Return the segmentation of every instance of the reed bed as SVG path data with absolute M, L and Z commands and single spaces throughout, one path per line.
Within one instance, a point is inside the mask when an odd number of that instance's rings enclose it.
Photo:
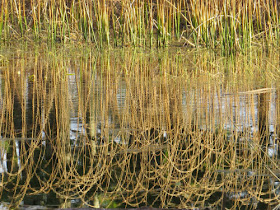
M 263 205 L 276 206 L 279 202 L 279 114 L 280 107 L 279 98 L 278 73 L 279 60 L 274 57 L 276 52 L 253 51 L 251 55 L 235 57 L 231 59 L 218 57 L 209 51 L 198 52 L 161 50 L 148 54 L 140 50 L 123 51 L 123 50 L 96 52 L 91 49 L 40 48 L 29 51 L 27 45 L 16 49 L 2 57 L 1 68 L 1 127 L 1 200 L 11 207 L 18 207 L 23 199 L 27 206 L 29 197 L 35 197 L 42 202 L 37 205 L 53 205 L 57 207 L 77 207 L 87 206 L 100 208 L 152 206 L 166 208 L 223 207 L 236 209 L 243 206 L 259 207 Z
M 279 38 L 279 3 L 275 0 L 256 1 L 250 0 L 240 1 L 230 0 L 222 1 L 218 0 L 210 1 L 203 0 L 199 1 L 193 0 L 126 0 L 122 1 L 116 0 L 99 0 L 95 1 L 89 0 L 39 0 L 35 1 L 25 0 L 14 1 L 2 0 L 0 16 L 0 40 L 13 40 L 18 38 L 36 40 L 48 40 L 52 42 L 87 41 L 92 42 L 99 46 L 107 45 L 120 46 L 160 46 L 173 45 L 177 43 L 194 47 L 204 46 L 214 49 L 219 48 L 226 52 L 233 52 L 246 49 L 254 44 L 266 45 L 277 42 Z

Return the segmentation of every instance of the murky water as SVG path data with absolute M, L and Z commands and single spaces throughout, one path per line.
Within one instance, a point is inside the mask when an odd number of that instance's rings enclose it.
M 31 47 L 23 45 L 19 47 L 5 47 L 1 49 L 0 66 L 0 82 L 1 162 L 0 166 L 1 180 L 1 207 L 26 207 L 30 206 L 62 208 L 87 207 L 105 208 L 142 206 L 188 208 L 230 208 L 234 209 L 242 207 L 259 208 L 276 207 L 280 202 L 279 133 L 280 113 L 279 84 L 279 54 L 277 48 L 269 51 L 254 48 L 250 53 L 231 57 L 223 57 L 211 52 L 202 50 L 174 49 L 149 50 L 131 49 L 119 49 L 99 51 L 85 47 Z

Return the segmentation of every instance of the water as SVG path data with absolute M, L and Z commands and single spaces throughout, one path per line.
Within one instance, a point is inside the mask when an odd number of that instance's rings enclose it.
M 230 57 L 223 57 L 209 51 L 174 48 L 154 50 L 132 49 L 116 49 L 100 51 L 82 46 L 77 47 L 67 46 L 54 48 L 28 47 L 21 45 L 16 47 L 2 47 L 0 60 L 1 154 L 0 168 L 1 178 L 1 206 L 6 207 L 62 208 L 87 207 L 105 208 L 151 206 L 156 207 L 197 208 L 260 208 L 275 207 L 279 202 L 279 112 L 280 108 L 278 78 L 279 59 L 275 55 L 279 51 L 262 51 L 262 49 L 252 49 L 249 54 Z

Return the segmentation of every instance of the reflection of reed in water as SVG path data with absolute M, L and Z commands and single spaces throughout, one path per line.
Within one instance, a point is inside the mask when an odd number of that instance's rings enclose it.
M 46 204 L 64 207 L 87 205 L 93 207 L 136 207 L 144 205 L 159 207 L 176 207 L 180 208 L 201 207 L 219 207 L 228 208 L 269 203 L 273 205 L 279 202 L 278 192 L 279 172 L 276 155 L 269 156 L 270 143 L 264 143 L 264 139 L 271 141 L 270 132 L 274 132 L 271 117 L 278 119 L 278 111 L 271 115 L 271 106 L 278 110 L 279 102 L 273 100 L 274 90 L 260 93 L 245 91 L 257 89 L 253 86 L 241 86 L 228 81 L 221 83 L 219 76 L 214 69 L 208 70 L 210 64 L 204 61 L 219 62 L 209 55 L 188 55 L 197 60 L 197 64 L 190 64 L 180 53 L 171 54 L 167 52 L 160 54 L 161 59 L 128 51 L 121 57 L 111 54 L 94 57 L 91 53 L 83 55 L 83 59 L 73 61 L 59 56 L 35 55 L 36 64 L 30 69 L 22 67 L 21 75 L 6 71 L 2 75 L 2 96 L 1 134 L 6 143 L 1 148 L 2 161 L 6 157 L 7 170 L 2 175 L 2 200 L 7 201 L 16 207 L 23 200 L 28 204 Z M 33 203 L 27 199 L 34 195 L 43 203 Z M 19 68 L 20 62 L 7 65 L 8 69 Z M 187 70 L 197 68 L 196 74 Z M 228 78 L 238 77 L 238 72 Z M 28 80 L 30 74 L 34 75 L 32 80 Z

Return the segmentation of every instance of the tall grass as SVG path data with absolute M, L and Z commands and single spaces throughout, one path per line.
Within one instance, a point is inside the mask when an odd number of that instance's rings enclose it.
M 224 1 L 216 0 L 211 1 L 201 0 L 199 1 L 193 0 L 98 0 L 94 1 L 90 0 L 22 0 L 14 1 L 2 0 L 0 14 L 0 38 L 3 40 L 8 40 L 12 37 L 16 38 L 25 37 L 33 37 L 37 39 L 44 39 L 46 37 L 52 41 L 69 41 L 84 40 L 93 42 L 99 45 L 117 45 L 152 46 L 156 45 L 161 46 L 172 45 L 173 41 L 181 41 L 182 44 L 194 46 L 205 46 L 211 48 L 215 48 L 219 47 L 225 51 L 231 51 L 242 50 L 256 42 L 270 43 L 279 39 L 279 5 L 276 0 L 252 1 L 254 0 L 228 0 Z

